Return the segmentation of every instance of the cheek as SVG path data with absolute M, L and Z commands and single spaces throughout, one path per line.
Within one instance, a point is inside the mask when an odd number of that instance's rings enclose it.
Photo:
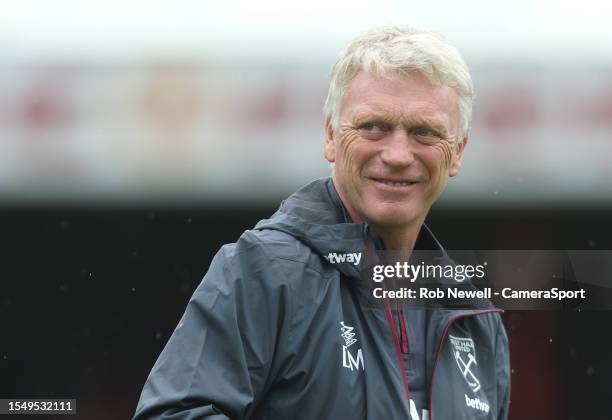
M 439 165 L 437 165 L 437 174 L 440 179 L 445 179 L 445 175 L 448 175 L 451 167 L 452 162 L 453 150 L 455 144 L 454 140 L 448 141 L 444 140 L 433 146 L 436 151 L 438 162 L 439 160 Z
M 356 129 L 350 125 L 344 123 L 340 129 L 339 145 L 341 153 L 342 159 L 347 170 L 351 172 L 355 169 L 355 165 L 354 156 L 352 152 L 352 147 L 359 138 L 359 136 Z

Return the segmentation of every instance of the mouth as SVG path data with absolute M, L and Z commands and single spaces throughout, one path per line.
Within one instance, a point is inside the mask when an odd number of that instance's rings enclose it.
M 381 178 L 370 178 L 373 182 L 379 185 L 387 187 L 396 188 L 406 188 L 416 184 L 420 183 L 420 181 L 408 180 L 401 180 Z

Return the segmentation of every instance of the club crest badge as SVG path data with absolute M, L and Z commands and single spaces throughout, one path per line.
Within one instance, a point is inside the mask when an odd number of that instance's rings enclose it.
M 470 338 L 457 337 L 449 335 L 452 351 L 460 372 L 474 393 L 478 391 L 481 387 L 480 382 L 475 373 L 475 368 L 477 364 L 474 341 Z

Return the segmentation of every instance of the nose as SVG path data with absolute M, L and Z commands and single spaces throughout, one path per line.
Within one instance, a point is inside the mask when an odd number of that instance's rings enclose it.
M 404 130 L 394 130 L 391 136 L 387 137 L 381 156 L 382 161 L 388 166 L 400 168 L 411 165 L 415 161 L 414 148 L 414 141 Z

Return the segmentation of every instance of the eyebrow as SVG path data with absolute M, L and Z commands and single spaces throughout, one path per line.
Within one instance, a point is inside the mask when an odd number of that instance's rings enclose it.
M 401 117 L 402 125 L 408 130 L 424 126 L 435 131 L 440 135 L 446 137 L 451 136 L 444 123 L 440 118 L 434 117 L 425 117 L 418 115 L 409 115 L 406 117 Z M 361 123 L 373 120 L 376 121 L 391 125 L 397 123 L 399 118 L 381 110 L 371 109 L 365 109 L 357 112 L 354 118 L 355 122 Z
M 411 129 L 418 127 L 424 126 L 433 130 L 444 136 L 448 136 L 449 134 L 444 124 L 440 119 L 436 118 L 430 118 L 418 116 L 413 116 L 408 118 L 409 122 L 406 128 Z

